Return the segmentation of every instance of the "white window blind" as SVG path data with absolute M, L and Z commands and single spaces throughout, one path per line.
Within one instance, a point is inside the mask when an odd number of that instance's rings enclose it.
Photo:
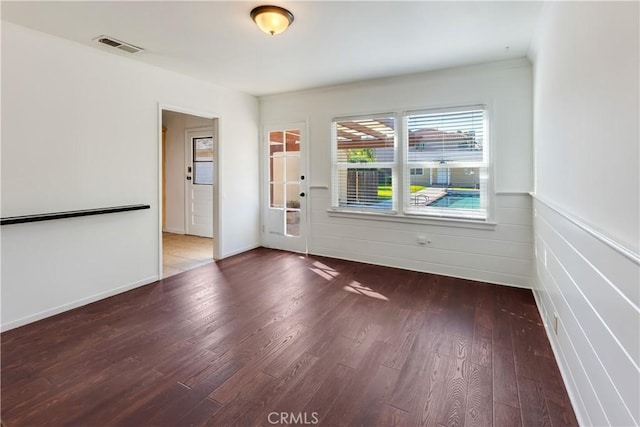
M 405 115 L 405 139 L 406 160 L 404 174 L 404 205 L 406 213 L 450 217 L 459 217 L 475 219 L 486 219 L 487 213 L 488 151 L 486 117 L 484 106 L 473 106 L 442 110 L 421 111 Z M 419 169 L 423 171 L 422 176 L 412 172 Z
M 395 118 L 391 115 L 374 116 L 333 120 L 333 136 L 333 206 L 339 208 L 349 208 L 355 210 L 363 210 L 392 211 L 395 205 L 394 190 L 397 172 L 396 137 Z

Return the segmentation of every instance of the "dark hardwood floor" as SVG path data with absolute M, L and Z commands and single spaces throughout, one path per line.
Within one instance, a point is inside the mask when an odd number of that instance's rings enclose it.
M 168 279 L 2 334 L 1 416 L 4 426 L 179 426 L 206 425 L 269 426 L 277 423 L 364 426 L 569 426 L 577 423 L 530 291 L 352 262 L 264 249 L 258 249 L 174 276 Z

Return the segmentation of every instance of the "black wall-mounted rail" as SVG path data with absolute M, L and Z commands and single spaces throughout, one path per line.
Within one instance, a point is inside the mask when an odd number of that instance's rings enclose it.
M 6 225 L 36 222 L 60 219 L 96 215 L 139 210 L 150 209 L 150 205 L 140 204 L 135 205 L 131 205 L 111 207 L 91 209 L 41 214 L 18 216 L 12 217 L 0 218 L 0 225 Z

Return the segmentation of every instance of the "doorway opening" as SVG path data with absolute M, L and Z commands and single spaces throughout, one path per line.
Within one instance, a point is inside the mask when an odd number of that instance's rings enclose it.
M 219 207 L 218 192 L 219 180 L 218 145 L 218 118 L 212 114 L 192 112 L 174 108 L 160 106 L 161 133 L 160 144 L 160 226 L 159 277 L 164 278 L 213 262 L 218 256 L 220 243 L 218 229 Z

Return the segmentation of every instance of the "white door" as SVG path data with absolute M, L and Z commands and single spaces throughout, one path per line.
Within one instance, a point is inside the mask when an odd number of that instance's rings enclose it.
M 213 128 L 204 130 L 186 130 L 187 161 L 186 170 L 186 200 L 187 234 L 213 238 L 213 199 L 214 173 L 216 154 Z
M 437 179 L 436 184 L 448 185 L 448 184 L 450 180 L 449 169 L 447 168 L 438 168 L 437 171 Z
M 292 125 L 269 127 L 265 129 L 264 150 L 264 203 L 263 241 L 265 246 L 273 248 L 306 253 L 307 249 L 307 201 L 306 150 L 305 123 L 297 123 Z

